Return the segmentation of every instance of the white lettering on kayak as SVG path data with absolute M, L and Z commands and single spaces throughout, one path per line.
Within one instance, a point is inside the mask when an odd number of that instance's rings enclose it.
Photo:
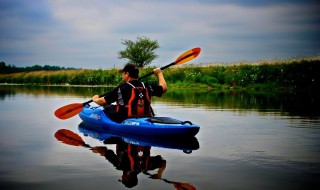
M 93 114 L 93 112 L 90 116 L 90 118 L 94 118 L 94 119 L 98 120 L 102 117 L 101 116 L 97 114 Z
M 129 125 L 140 125 L 140 123 L 138 122 L 129 121 L 125 121 L 124 124 Z

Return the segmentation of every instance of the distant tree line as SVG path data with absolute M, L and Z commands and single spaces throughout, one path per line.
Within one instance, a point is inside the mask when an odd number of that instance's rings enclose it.
M 170 88 L 188 88 L 192 87 L 199 88 L 224 89 L 242 89 L 240 88 L 275 90 L 287 90 L 311 92 L 319 92 L 320 80 L 320 60 L 300 60 L 298 61 L 286 61 L 274 63 L 248 64 L 240 64 L 227 66 L 223 65 L 197 66 L 174 67 L 166 69 L 164 72 L 166 80 Z M 99 70 L 77 69 L 79 70 L 61 71 L 49 71 L 26 72 L 7 74 L 0 74 L 0 83 L 35 84 L 49 84 L 53 85 L 58 84 L 83 85 L 102 85 L 115 86 L 121 83 L 122 78 L 117 69 L 105 70 L 99 69 Z M 148 67 L 140 70 L 140 77 L 152 71 L 153 67 Z M 157 79 L 154 75 L 144 80 L 150 83 L 157 83 Z
M 8 74 L 22 72 L 39 71 L 50 71 L 67 70 L 74 70 L 77 68 L 72 68 L 68 67 L 68 68 L 56 66 L 52 66 L 48 65 L 43 66 L 37 65 L 25 67 L 17 67 L 14 65 L 6 65 L 6 63 L 4 62 L 0 62 L 0 74 Z

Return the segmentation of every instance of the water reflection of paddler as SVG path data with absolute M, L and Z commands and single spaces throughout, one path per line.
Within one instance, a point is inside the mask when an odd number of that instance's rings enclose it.
M 151 179 L 160 179 L 168 183 L 172 183 L 177 190 L 188 189 L 192 190 L 195 189 L 192 185 L 185 183 L 175 182 L 164 179 L 162 179 L 162 175 L 166 167 L 166 161 L 160 155 L 154 156 L 150 155 L 151 150 L 151 146 L 140 146 L 124 142 L 121 138 L 109 138 L 104 141 L 105 144 L 116 144 L 116 151 L 109 149 L 105 146 L 99 146 L 93 147 L 85 143 L 79 135 L 69 130 L 61 129 L 56 132 L 55 135 L 56 139 L 64 143 L 75 146 L 82 146 L 90 149 L 94 153 L 96 153 L 104 157 L 111 163 L 112 163 L 117 170 L 123 170 L 122 178 L 118 181 L 121 181 L 126 187 L 130 188 L 136 186 L 138 183 L 138 174 L 142 173 L 146 175 L 149 175 Z M 149 174 L 152 170 L 155 174 Z
M 155 175 L 159 179 L 160 179 L 164 170 L 166 166 L 166 161 L 160 155 L 154 156 L 150 156 L 151 146 L 140 146 L 126 143 L 120 139 L 113 138 L 112 141 L 116 140 L 116 152 L 106 147 L 93 147 L 92 150 L 95 153 L 99 153 L 100 155 L 105 157 L 108 161 L 114 165 L 116 169 L 123 171 L 122 179 L 118 181 L 120 181 L 127 187 L 133 187 L 138 184 L 138 180 L 137 175 L 142 172 L 146 172 L 152 170 L 159 169 Z
M 162 179 L 162 175 L 166 167 L 166 161 L 160 155 L 154 156 L 150 156 L 151 150 L 151 146 L 140 146 L 124 142 L 120 137 L 112 137 L 104 140 L 104 144 L 116 144 L 116 153 L 106 147 L 96 147 L 92 148 L 93 153 L 98 153 L 103 156 L 110 162 L 119 170 L 123 171 L 122 179 L 120 180 L 126 187 L 130 188 L 135 186 L 138 184 L 138 180 L 137 176 L 141 172 L 146 175 L 149 175 L 151 179 L 158 179 L 162 180 L 167 183 L 173 184 L 174 188 L 177 190 L 197 190 L 194 186 L 188 183 L 171 181 L 166 179 Z M 154 174 L 149 173 L 149 171 L 157 170 Z M 188 154 L 192 151 L 183 151 Z
M 130 188 L 136 186 L 138 183 L 138 174 L 142 173 L 151 176 L 148 178 L 162 180 L 167 183 L 173 184 L 174 188 L 177 190 L 195 190 L 196 188 L 192 185 L 188 183 L 178 182 L 168 180 L 161 177 L 166 167 L 166 161 L 160 155 L 154 156 L 150 155 L 151 150 L 151 146 L 141 146 L 124 142 L 121 137 L 114 137 L 108 138 L 104 140 L 104 144 L 116 144 L 116 151 L 109 149 L 105 146 L 99 146 L 93 147 L 85 143 L 81 137 L 77 134 L 69 130 L 65 129 L 60 129 L 55 133 L 55 137 L 60 141 L 66 144 L 77 146 L 82 146 L 90 149 L 94 153 L 96 153 L 106 158 L 109 162 L 113 164 L 116 169 L 123 171 L 122 177 L 119 181 L 123 183 L 126 187 Z M 149 174 L 152 170 L 155 174 Z M 157 169 L 157 171 L 153 171 Z

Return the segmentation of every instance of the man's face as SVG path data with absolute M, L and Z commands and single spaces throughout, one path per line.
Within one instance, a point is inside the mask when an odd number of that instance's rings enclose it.
M 129 72 L 123 72 L 122 74 L 122 78 L 124 82 L 127 82 L 129 76 Z

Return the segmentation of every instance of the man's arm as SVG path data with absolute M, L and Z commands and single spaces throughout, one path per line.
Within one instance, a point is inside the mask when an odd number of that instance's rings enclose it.
M 99 105 L 101 105 L 101 106 L 106 104 L 106 101 L 104 97 L 100 97 L 99 99 L 99 95 L 94 95 L 92 98 L 93 102 L 94 102 Z
M 162 86 L 163 90 L 163 92 L 164 94 L 167 90 L 167 85 L 161 69 L 160 68 L 156 68 L 155 70 L 154 68 L 154 74 L 157 75 L 159 81 L 159 85 Z

